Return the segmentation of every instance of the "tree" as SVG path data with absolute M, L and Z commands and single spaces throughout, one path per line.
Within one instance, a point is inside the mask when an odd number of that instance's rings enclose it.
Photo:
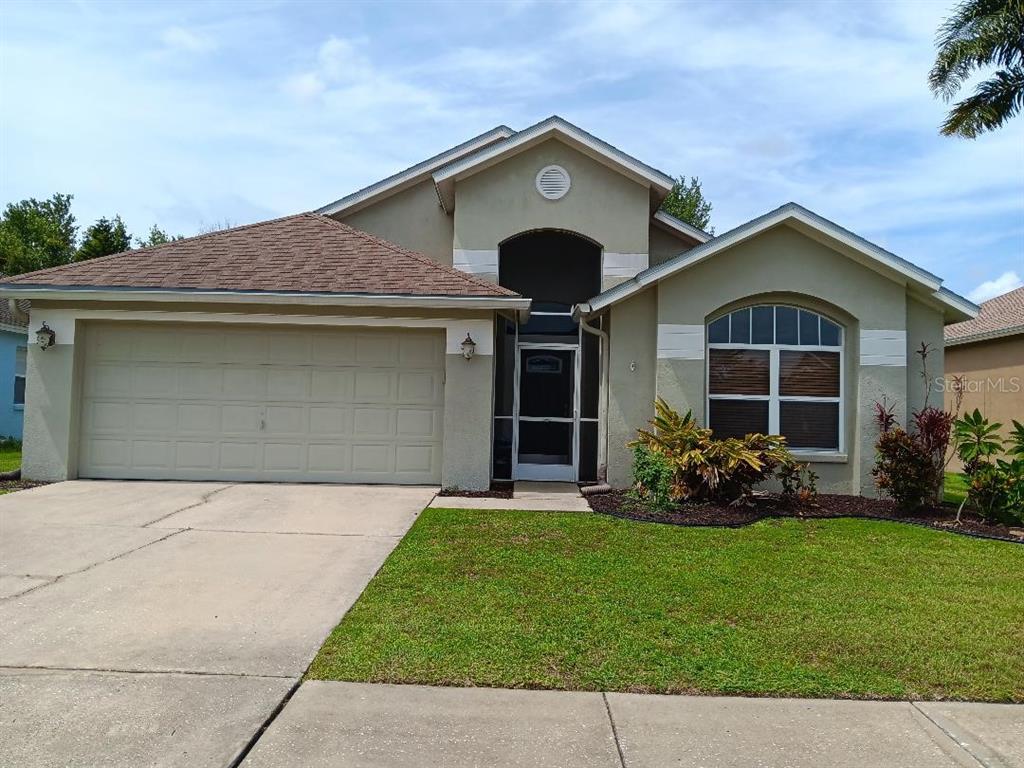
M 132 248 L 132 239 L 119 215 L 115 215 L 113 219 L 103 217 L 86 229 L 76 256 L 77 262 L 126 251 Z
M 14 203 L 9 203 L 0 218 L 0 271 L 8 276 L 68 263 L 74 260 L 77 229 L 74 216 L 71 212 L 72 195 L 57 193 L 47 200 L 39 201 L 33 198 Z
M 183 239 L 182 235 L 169 236 L 155 224 L 151 226 L 147 239 L 135 237 L 135 241 L 136 247 L 141 248 L 164 244 Z
M 963 0 L 940 28 L 937 35 L 938 54 L 929 76 L 929 85 L 933 93 L 949 103 L 972 74 L 983 67 L 999 67 L 989 78 L 979 83 L 971 96 L 954 104 L 941 128 L 942 135 L 975 138 L 980 134 L 1000 127 L 1024 108 L 1024 0 Z
M 661 205 L 661 210 L 710 234 L 714 234 L 714 229 L 709 226 L 712 204 L 704 198 L 699 178 L 693 176 L 688 183 L 686 177 L 681 175 L 676 179 L 672 189 Z

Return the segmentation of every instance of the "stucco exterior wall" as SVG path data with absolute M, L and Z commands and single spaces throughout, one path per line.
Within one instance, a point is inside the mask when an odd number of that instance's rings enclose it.
M 353 227 L 378 236 L 403 247 L 423 253 L 447 266 L 452 266 L 453 218 L 444 212 L 440 205 L 432 179 L 427 179 L 407 189 L 351 214 L 340 213 L 335 218 Z
M 27 334 L 3 330 L 0 334 L 0 438 L 8 437 L 21 438 L 23 426 L 23 406 L 14 404 L 14 391 L 15 357 L 17 348 L 27 346 Z
M 84 342 L 91 321 L 118 319 L 133 322 L 220 322 L 237 325 L 246 321 L 324 325 L 395 327 L 440 327 L 446 329 L 444 445 L 442 484 L 475 491 L 489 488 L 491 407 L 493 380 L 493 313 L 488 311 L 428 311 L 362 308 L 339 311 L 324 307 L 283 307 L 271 305 L 246 305 L 247 311 L 215 305 L 160 305 L 153 303 L 137 306 L 33 302 L 33 326 L 45 320 L 57 333 L 56 345 L 46 350 L 29 346 L 22 476 L 29 480 L 56 481 L 77 477 L 77 459 L 80 379 L 82 375 Z M 457 349 L 468 330 L 478 342 L 479 354 L 467 362 Z
M 898 419 L 905 423 L 908 388 L 907 350 L 912 339 L 942 338 L 942 316 L 921 304 L 908 311 L 906 287 L 859 264 L 787 226 L 768 231 L 665 280 L 644 294 L 656 293 L 656 297 L 635 306 L 629 301 L 612 308 L 612 343 L 631 350 L 641 369 L 656 370 L 656 392 L 681 411 L 691 408 L 700 421 L 705 421 L 705 328 L 708 320 L 731 309 L 758 302 L 795 304 L 827 315 L 844 326 L 844 446 L 839 456 L 810 455 L 824 491 L 874 494 L 870 470 L 873 465 L 876 430 L 872 417 L 874 403 L 883 399 L 896 405 Z M 629 387 L 620 374 L 619 386 L 610 388 L 620 414 L 635 414 L 632 423 L 609 424 L 617 430 L 610 438 L 610 474 L 621 486 L 629 480 L 628 457 L 616 444 L 644 423 L 654 394 L 642 387 Z M 652 302 L 656 307 L 656 324 L 696 334 L 690 347 L 682 353 L 662 353 L 638 343 L 642 333 L 656 339 L 658 329 L 638 330 L 649 315 Z M 616 338 L 622 325 L 632 330 L 628 339 Z
M 944 343 L 943 332 L 944 327 L 941 311 L 927 305 L 908 295 L 906 304 L 907 318 L 907 415 L 924 408 L 925 404 L 941 408 L 943 401 Z M 920 352 L 923 343 L 928 346 L 927 371 L 923 367 Z M 922 375 L 927 372 L 927 379 Z
M 969 412 L 976 408 L 991 421 L 1003 423 L 1003 436 L 1012 428 L 1012 419 L 1024 423 L 1024 334 L 947 347 L 945 351 L 945 407 L 951 410 L 956 406 L 952 389 L 953 377 L 962 376 L 964 380 L 964 390 L 960 412 Z
M 457 262 L 459 253 L 492 254 L 495 265 L 500 244 L 511 236 L 538 229 L 567 230 L 584 236 L 600 244 L 608 264 L 621 258 L 628 262 L 636 256 L 647 262 L 650 209 L 650 196 L 647 188 L 606 167 L 559 141 L 552 139 L 460 181 L 455 185 L 454 246 Z M 560 200 L 547 200 L 536 191 L 535 182 L 538 171 L 551 163 L 564 167 L 572 177 L 570 191 Z
M 656 374 L 654 363 L 655 359 L 656 337 L 654 330 L 657 320 L 658 302 L 656 289 L 649 289 L 611 308 L 609 327 L 609 373 L 608 432 L 608 482 L 615 487 L 627 487 L 632 481 L 632 451 L 625 445 L 635 437 L 636 429 L 645 425 L 653 415 Z
M 662 263 L 695 246 L 691 241 L 676 236 L 651 223 L 648 236 L 649 246 L 649 265 L 654 266 Z

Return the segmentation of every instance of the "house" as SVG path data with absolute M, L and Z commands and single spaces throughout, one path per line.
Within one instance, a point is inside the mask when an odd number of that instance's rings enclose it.
M 947 326 L 945 330 L 946 359 L 945 364 L 945 400 L 947 411 L 956 408 L 957 393 L 953 382 L 960 378 L 960 412 L 970 412 L 977 409 L 990 420 L 1004 425 L 1003 437 L 1012 425 L 1012 419 L 1024 423 L 1024 286 L 982 303 L 979 314 L 973 319 Z
M 714 238 L 658 210 L 674 182 L 668 175 L 554 116 L 519 132 L 500 126 L 319 210 L 12 278 L 0 285 L 0 295 L 32 299 L 31 333 L 46 327 L 54 343 L 29 350 L 24 474 L 31 479 L 145 478 L 418 483 L 482 490 L 495 478 L 630 482 L 631 454 L 626 444 L 651 415 L 657 395 L 694 414 L 721 436 L 757 431 L 783 433 L 832 491 L 871 492 L 875 401 L 897 403 L 900 419 L 922 399 L 911 351 L 926 341 L 941 350 L 944 325 L 973 318 L 978 308 L 941 286 L 941 279 L 792 202 Z
M 27 302 L 18 302 L 13 306 L 3 300 L 0 304 L 0 440 L 7 438 L 21 439 L 26 385 L 27 338 L 28 306 Z

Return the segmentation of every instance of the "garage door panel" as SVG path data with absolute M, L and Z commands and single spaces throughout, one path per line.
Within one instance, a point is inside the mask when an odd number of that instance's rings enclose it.
M 204 325 L 89 324 L 83 380 L 80 476 L 87 477 L 178 479 L 435 483 L 440 479 L 443 395 L 444 340 L 440 332 L 365 329 L 213 327 Z

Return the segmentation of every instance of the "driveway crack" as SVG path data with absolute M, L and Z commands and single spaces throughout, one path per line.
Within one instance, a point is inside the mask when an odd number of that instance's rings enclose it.
M 61 574 L 44 584 L 40 584 L 11 596 L 0 598 L 0 602 L 22 597 L 38 590 L 57 584 L 69 576 L 80 574 L 88 571 L 98 566 L 109 563 L 145 548 L 149 547 L 167 540 L 172 537 L 183 533 L 190 529 L 176 529 L 161 537 L 112 556 L 106 559 L 95 562 L 76 570 Z
M 213 496 L 234 486 L 234 484 L 229 484 L 214 489 L 206 493 L 201 495 L 198 501 L 167 513 L 153 520 L 144 523 L 141 527 L 148 527 L 167 519 L 182 512 L 202 506 L 208 503 Z
M 945 719 L 940 717 L 936 719 L 923 709 L 915 701 L 909 701 L 910 705 L 948 738 L 963 752 L 984 768 L 1004 768 L 1004 763 L 1000 760 L 994 759 L 990 756 L 977 754 L 970 747 L 968 743 L 962 739 L 953 731 L 951 726 Z
M 179 669 L 126 669 L 118 668 L 36 665 L 0 665 L 0 670 L 50 671 L 57 672 L 89 672 L 119 674 L 146 675 L 184 675 L 189 676 L 212 677 L 251 678 L 262 679 L 294 679 L 294 675 L 255 674 L 236 672 L 219 672 Z
M 623 751 L 618 734 L 617 729 L 607 696 L 607 692 L 602 692 L 601 694 L 605 707 L 611 729 L 619 760 L 619 764 L 621 768 L 625 768 L 626 764 Z

